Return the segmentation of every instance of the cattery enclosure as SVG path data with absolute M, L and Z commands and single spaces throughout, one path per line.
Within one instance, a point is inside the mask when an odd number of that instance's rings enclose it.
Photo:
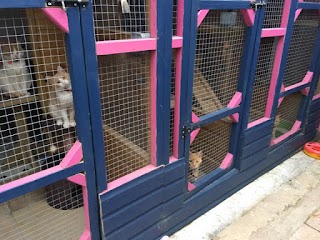
M 319 41 L 320 1 L 276 0 L 263 1 L 213 0 L 89 0 L 76 1 L 68 0 L 14 0 L 0 4 L 0 129 L 0 239 L 158 239 L 179 229 L 300 149 L 304 143 L 314 138 L 320 121 L 319 73 L 320 55 Z

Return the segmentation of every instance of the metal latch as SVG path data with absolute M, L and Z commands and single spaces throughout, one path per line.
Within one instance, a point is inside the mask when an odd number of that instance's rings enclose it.
M 266 6 L 266 2 L 263 0 L 261 2 L 261 0 L 258 2 L 252 2 L 251 4 L 251 8 L 257 10 L 262 8 Z
M 185 136 L 189 133 L 191 133 L 192 129 L 185 126 L 183 126 L 182 132 L 182 136 L 180 137 L 185 138 Z
M 89 2 L 89 0 L 47 0 L 47 6 L 52 7 L 62 7 L 64 11 L 68 7 L 75 7 L 79 6 L 86 7 Z

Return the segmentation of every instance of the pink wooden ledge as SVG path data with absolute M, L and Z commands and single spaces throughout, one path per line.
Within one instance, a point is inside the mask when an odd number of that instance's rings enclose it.
M 315 100 L 320 98 L 320 94 L 316 94 L 318 95 L 314 95 L 312 100 Z
M 43 8 L 42 10 L 47 17 L 62 31 L 65 33 L 69 33 L 68 18 L 66 13 L 63 9 L 59 8 Z
M 209 10 L 201 10 L 197 12 L 199 13 L 198 14 L 197 27 L 199 27 L 205 18 L 206 16 L 209 12 Z
M 242 98 L 242 93 L 240 92 L 236 92 L 227 106 L 229 108 L 234 108 L 239 106 L 241 102 Z M 239 120 L 239 113 L 236 113 L 230 116 L 230 117 L 233 122 L 238 122 Z
M 255 11 L 252 9 L 244 9 L 246 10 L 241 10 L 241 11 L 243 18 L 244 21 L 247 27 L 248 25 L 249 27 L 254 25 L 255 15 Z
M 103 195 L 103 194 L 112 190 L 118 187 L 135 179 L 152 171 L 158 168 L 150 164 L 150 165 L 144 167 L 131 173 L 124 176 L 109 183 L 108 184 L 108 188 L 100 194 Z
M 138 52 L 145 51 L 156 50 L 157 44 L 157 39 L 155 38 L 144 38 L 140 39 L 127 39 L 123 40 L 103 41 L 99 41 L 96 43 L 96 47 L 97 55 L 108 55 L 124 53 Z M 182 37 L 174 36 L 172 39 L 172 48 L 181 48 L 183 40 Z
M 261 118 L 250 123 L 248 123 L 248 128 L 250 128 L 256 126 L 265 122 L 269 120 L 271 118 L 264 117 L 262 118 Z
M 85 217 L 85 229 L 83 233 L 80 238 L 80 240 L 89 240 L 91 239 L 90 228 L 90 222 L 89 211 L 88 194 L 87 188 L 84 186 L 82 186 L 83 201 Z
M 301 125 L 301 121 L 296 120 L 291 130 L 279 137 L 271 141 L 271 145 L 274 145 L 279 143 L 288 137 L 295 133 L 300 129 Z
M 82 147 L 81 143 L 78 141 L 76 141 L 72 147 L 68 152 L 67 154 L 64 158 L 59 165 L 61 168 L 65 168 L 73 166 L 76 164 L 80 163 L 80 162 L 83 158 Z
M 225 156 L 225 157 L 220 166 L 220 168 L 224 170 L 229 168 L 232 165 L 234 157 L 233 158 L 233 154 L 229 153 Z
M 261 37 L 263 38 L 272 37 L 276 37 L 285 36 L 286 32 L 286 28 L 272 28 L 268 29 L 262 29 L 262 32 Z
M 200 130 L 200 128 L 197 129 L 191 132 L 190 137 L 190 145 L 192 144 Z M 193 111 L 192 113 L 192 122 L 195 123 L 199 121 L 199 119 Z
M 254 24 L 255 15 L 255 11 L 251 9 L 244 9 L 246 10 L 241 10 L 241 12 L 243 17 L 244 23 L 245 21 L 246 26 L 253 26 Z M 198 13 L 197 27 L 199 27 L 209 12 L 209 10 L 203 9 L 205 10 L 200 10 Z

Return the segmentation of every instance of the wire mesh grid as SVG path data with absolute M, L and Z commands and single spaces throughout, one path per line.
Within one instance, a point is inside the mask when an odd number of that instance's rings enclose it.
M 303 2 L 320 2 L 320 0 L 303 0 Z
M 201 128 L 193 143 L 191 144 L 190 149 L 188 179 L 191 183 L 211 172 L 219 167 L 229 151 L 229 144 L 231 132 L 232 123 L 229 122 L 227 118 L 225 118 L 211 124 Z
M 284 0 L 268 0 L 267 2 L 264 19 L 263 26 L 263 28 L 279 28 L 281 23 L 282 18 L 282 14 L 284 5 Z
M 245 32 L 245 25 L 242 19 L 240 12 L 236 11 L 229 12 L 217 11 L 210 11 L 198 29 L 197 38 L 193 90 L 193 111 L 199 116 L 221 109 L 227 105 L 237 90 L 237 86 Z
M 102 0 L 93 0 L 94 23 L 96 40 L 98 41 L 113 40 L 150 37 L 150 1 L 148 0 Z
M 170 105 L 170 144 L 170 155 L 174 154 L 173 153 L 173 149 L 174 127 L 174 122 L 175 98 L 175 80 L 176 82 L 175 75 L 176 71 L 175 66 L 176 60 L 175 62 L 176 56 L 176 51 L 173 49 L 172 57 L 173 61 L 172 59 L 171 78 L 171 86 Z
M 177 22 L 178 6 L 178 0 L 173 0 L 173 33 L 171 34 L 176 35 L 177 29 Z
M 298 83 L 302 81 L 307 73 L 310 67 L 313 50 L 315 44 L 317 32 L 319 26 L 320 20 L 318 11 L 314 10 L 303 10 L 300 14 L 296 21 L 294 25 L 287 61 L 283 82 L 285 86 L 289 86 Z
M 0 60 L 0 141 L 0 184 L 17 179 L 43 169 L 57 165 L 71 147 L 75 139 L 74 119 L 72 114 L 73 104 L 70 77 L 68 73 L 65 50 L 64 35 L 57 27 L 48 20 L 40 10 L 24 10 L 20 9 L 10 10 L 0 10 L 0 45 L 1 49 Z M 67 117 L 62 118 L 62 114 L 67 111 Z M 63 94 L 65 101 L 60 100 Z
M 150 164 L 150 110 L 150 83 L 149 79 L 150 73 L 150 54 L 146 52 L 139 53 L 121 54 L 113 56 L 102 56 L 98 58 L 99 66 L 100 89 L 104 130 L 108 180 L 111 181 L 130 173 L 144 166 Z
M 267 103 L 269 90 L 270 86 L 270 82 L 272 75 L 273 66 L 278 40 L 278 38 L 262 38 L 261 41 L 259 51 L 258 59 L 257 63 L 253 89 L 252 98 L 250 108 L 249 122 L 260 119 L 260 118 L 264 117 L 266 105 Z
M 32 192 L 4 203 L 0 204 L 0 239 L 11 240 L 58 240 L 56 239 L 72 240 L 79 239 L 85 228 L 85 219 L 84 215 L 82 191 L 81 187 L 66 180 L 62 180 L 53 184 L 38 190 Z
M 301 94 L 297 92 L 292 94 L 285 97 L 280 105 L 277 110 L 277 114 L 276 114 L 272 136 L 273 138 L 274 139 L 279 137 L 291 130 L 297 118 L 300 109 L 301 99 L 302 101 L 302 96 Z

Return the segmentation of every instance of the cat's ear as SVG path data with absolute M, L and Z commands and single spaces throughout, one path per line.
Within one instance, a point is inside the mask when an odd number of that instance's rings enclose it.
M 64 71 L 64 69 L 59 65 L 57 68 L 57 72 L 60 73 Z

